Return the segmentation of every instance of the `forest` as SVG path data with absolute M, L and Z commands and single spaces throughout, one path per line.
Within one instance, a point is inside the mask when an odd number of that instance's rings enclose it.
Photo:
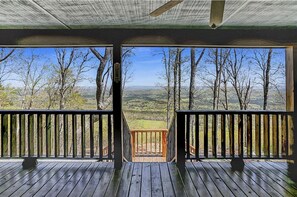
M 123 110 L 131 128 L 146 128 L 151 127 L 162 128 L 167 127 L 174 114 L 175 110 L 245 110 L 254 109 L 259 110 L 286 109 L 285 103 L 286 89 L 285 50 L 280 48 L 187 48 L 159 47 L 152 50 L 151 57 L 160 60 L 158 66 L 162 66 L 162 72 L 158 73 L 159 81 L 151 81 L 152 86 L 130 85 L 137 73 L 134 69 L 138 59 L 142 54 L 138 52 L 138 47 L 124 47 L 122 53 L 122 78 Z M 112 109 L 112 48 L 93 47 L 85 48 L 0 48 L 0 105 L 2 109 Z

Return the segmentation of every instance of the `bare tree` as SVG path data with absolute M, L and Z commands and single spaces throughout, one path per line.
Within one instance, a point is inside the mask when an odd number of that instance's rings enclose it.
M 239 103 L 240 109 L 242 110 L 246 110 L 250 101 L 250 97 L 252 90 L 252 86 L 251 79 L 249 75 L 249 68 L 244 64 L 247 57 L 243 54 L 242 50 L 236 49 L 232 49 L 232 55 L 229 57 L 227 71 L 230 78 L 230 81 L 236 93 Z
M 94 55 L 99 61 L 96 77 L 96 95 L 97 109 L 104 109 L 109 106 L 111 102 L 112 88 L 112 82 L 111 84 L 112 78 L 112 48 L 106 47 L 102 55 L 97 48 L 90 48 L 91 51 Z M 123 49 L 122 58 L 122 92 L 124 91 L 126 84 L 126 83 L 130 81 L 132 77 L 132 73 L 131 70 L 132 62 L 128 60 L 133 54 L 133 47 L 126 47 Z
M 189 96 L 189 104 L 188 109 L 191 110 L 193 109 L 194 105 L 195 90 L 196 84 L 195 82 L 196 80 L 197 67 L 201 60 L 205 52 L 205 49 L 202 49 L 199 56 L 197 60 L 196 59 L 196 50 L 195 48 L 191 48 L 191 59 L 190 75 L 190 79 Z
M 164 77 L 165 82 L 166 80 L 165 92 L 166 90 L 166 101 L 167 99 L 166 106 L 166 115 L 167 127 L 169 126 L 170 122 L 171 107 L 172 101 L 171 103 L 172 91 L 171 93 L 172 85 L 172 67 L 173 62 L 174 50 L 170 48 L 164 49 L 166 48 L 163 48 L 161 53 L 162 55 L 162 60 L 164 67 L 165 72 Z
M 254 60 L 256 67 L 256 73 L 260 78 L 260 83 L 262 87 L 263 91 L 263 110 L 267 110 L 269 90 L 271 86 L 276 88 L 280 95 L 282 96 L 282 95 L 279 90 L 278 87 L 277 83 L 273 83 L 277 81 L 278 77 L 283 77 L 280 73 L 281 70 L 285 70 L 282 64 L 273 64 L 272 61 L 274 53 L 273 48 L 268 48 L 270 49 L 254 50 L 254 55 L 252 59 Z
M 212 93 L 212 107 L 213 109 L 217 109 L 219 108 L 220 98 L 221 84 L 221 80 L 226 63 L 228 58 L 230 54 L 230 49 L 214 48 L 208 50 L 208 57 L 206 61 L 209 64 L 214 65 L 214 69 L 207 67 L 203 70 L 205 70 L 205 74 L 202 78 L 202 80 L 206 82 L 207 86 L 211 89 Z
M 1 87 L 3 85 L 3 81 L 6 80 L 9 75 L 12 71 L 12 68 L 11 61 L 14 60 L 14 56 L 13 56 L 15 52 L 15 49 L 1 48 L 0 49 L 0 83 Z
M 21 88 L 19 93 L 22 99 L 21 104 L 21 108 L 24 109 L 31 109 L 34 101 L 37 97 L 37 95 L 45 84 L 43 78 L 46 65 L 45 64 L 41 65 L 40 64 L 42 63 L 38 62 L 41 58 L 39 56 L 34 54 L 34 50 L 30 55 L 21 57 L 21 64 L 15 68 L 14 72 L 18 77 L 17 81 L 18 80 L 22 83 L 23 87 Z
M 104 92 L 104 77 L 109 73 L 109 69 L 108 68 L 106 72 L 106 68 L 109 61 L 110 63 L 112 52 L 112 48 L 106 47 L 104 51 L 104 53 L 102 56 L 100 53 L 96 48 L 90 48 L 91 51 L 99 61 L 99 64 L 97 69 L 96 80 L 96 96 L 97 108 L 98 110 L 103 109 L 107 106 L 104 105 L 104 101 L 102 100 L 102 96 Z
M 182 52 L 185 50 L 181 48 L 176 48 L 174 55 L 175 55 L 173 66 L 173 106 L 174 112 L 178 109 L 180 109 L 181 91 L 182 73 L 182 69 L 181 67 L 183 62 L 182 57 Z
M 124 91 L 127 83 L 131 81 L 133 77 L 132 65 L 132 61 L 130 59 L 134 54 L 134 47 L 125 47 L 123 48 L 122 57 L 122 95 Z
M 228 71 L 226 67 L 226 66 L 223 68 L 221 82 L 222 86 L 221 87 L 221 91 L 222 91 L 224 95 L 224 99 L 221 102 L 223 106 L 224 109 L 227 110 L 229 109 L 228 94 L 228 84 L 230 77 L 228 73 Z
M 78 82 L 84 79 L 84 73 L 90 70 L 90 66 L 86 63 L 91 59 L 89 50 L 81 50 L 74 48 L 68 49 L 62 48 L 58 48 L 60 49 L 55 49 L 57 63 L 52 65 L 53 71 L 52 75 L 50 79 L 52 79 L 48 83 L 52 87 L 47 87 L 48 89 L 47 91 L 49 95 L 49 99 L 51 104 L 58 102 L 59 109 L 64 109 L 66 104 L 69 100 L 69 98 L 73 92 Z

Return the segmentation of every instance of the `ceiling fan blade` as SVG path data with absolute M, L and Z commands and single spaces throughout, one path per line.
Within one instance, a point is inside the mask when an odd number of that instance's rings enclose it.
M 222 23 L 223 19 L 225 3 L 225 0 L 212 0 L 211 3 L 211 5 L 210 20 L 209 25 L 210 27 L 215 28 L 219 26 Z
M 150 16 L 155 17 L 159 16 L 160 15 L 174 7 L 180 3 L 184 1 L 182 0 L 170 0 L 170 1 L 166 3 L 152 12 L 151 11 Z

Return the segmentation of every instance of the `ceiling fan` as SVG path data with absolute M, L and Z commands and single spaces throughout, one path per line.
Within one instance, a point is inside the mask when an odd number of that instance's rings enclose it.
M 211 6 L 210 17 L 209 26 L 214 29 L 216 28 L 222 23 L 223 19 L 224 10 L 225 4 L 225 0 L 211 0 Z M 159 16 L 165 12 L 171 9 L 184 1 L 185 0 L 171 0 L 166 3 L 149 14 L 153 17 L 157 17 Z

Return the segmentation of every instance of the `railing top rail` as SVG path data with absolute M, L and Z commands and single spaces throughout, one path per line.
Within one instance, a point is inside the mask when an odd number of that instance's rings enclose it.
M 45 109 L 41 110 L 37 109 L 39 110 L 32 109 L 34 110 L 0 110 L 0 114 L 111 114 L 114 112 L 111 110 L 47 110 Z
M 131 129 L 130 132 L 156 132 L 154 131 L 159 132 L 166 132 L 169 130 L 167 129 Z
M 177 110 L 176 113 L 183 114 L 293 114 L 293 111 L 277 110 Z

